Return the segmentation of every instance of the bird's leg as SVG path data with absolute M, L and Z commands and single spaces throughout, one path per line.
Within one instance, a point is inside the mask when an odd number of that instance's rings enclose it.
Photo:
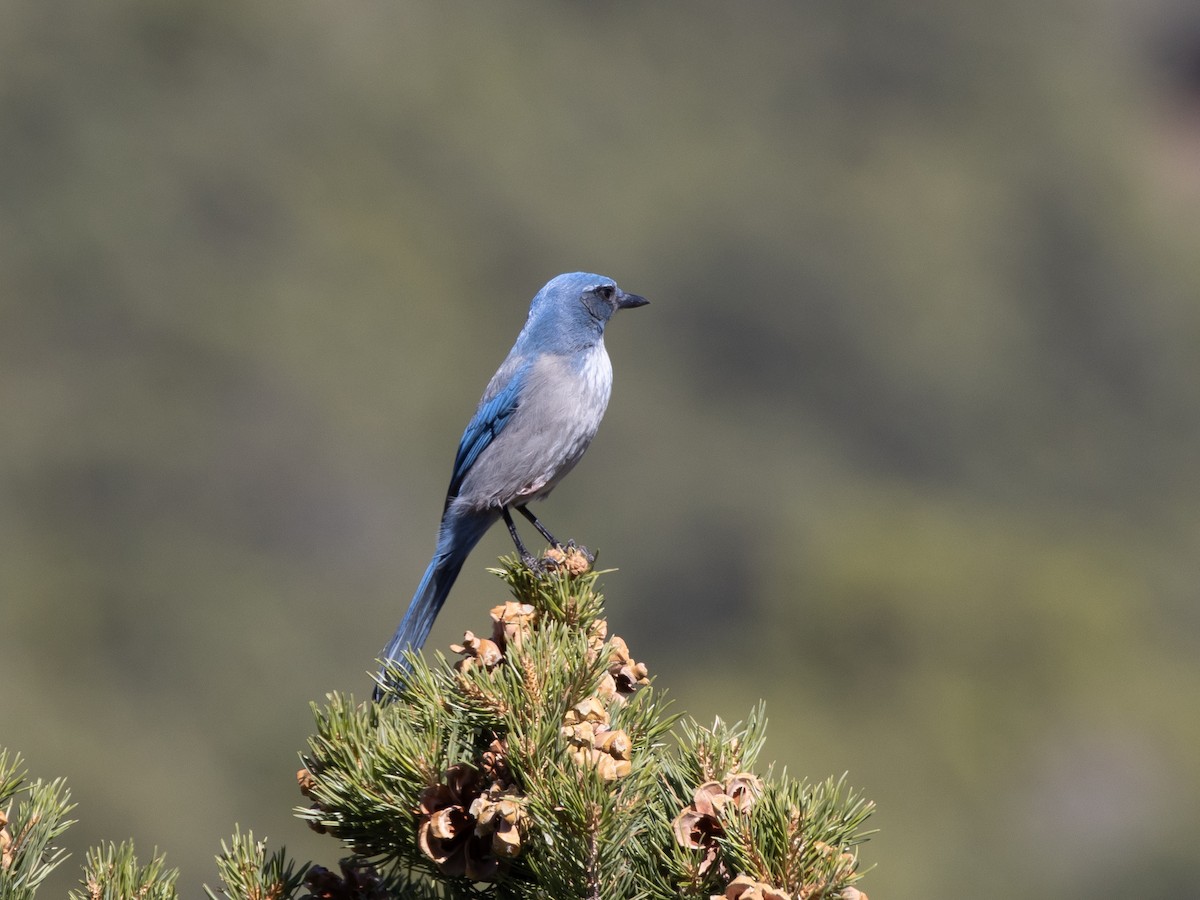
M 528 510 L 527 506 L 522 505 L 515 507 L 521 514 L 527 518 L 551 546 L 558 547 L 563 546 L 554 537 L 540 522 L 533 513 Z
M 527 549 L 521 539 L 517 531 L 507 506 L 501 506 L 501 513 L 518 552 L 523 562 L 527 567 L 532 568 L 537 564 L 537 559 Z

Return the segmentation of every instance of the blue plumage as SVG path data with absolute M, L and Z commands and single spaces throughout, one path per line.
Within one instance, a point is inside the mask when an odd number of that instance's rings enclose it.
M 500 432 L 518 407 L 521 388 L 528 368 L 528 363 L 511 377 L 505 387 L 491 400 L 481 402 L 478 409 L 466 428 L 459 444 L 447 497 L 447 505 L 457 495 L 464 477 L 479 456 Z
M 399 626 L 383 652 L 381 661 L 403 663 L 402 653 L 420 648 L 470 551 L 497 519 L 503 518 L 523 559 L 532 560 L 514 527 L 509 510 L 515 509 L 529 519 L 548 541 L 555 540 L 526 508 L 527 503 L 545 497 L 579 460 L 597 431 L 611 392 L 612 370 L 603 342 L 604 327 L 616 310 L 646 305 L 645 298 L 621 291 L 612 279 L 588 273 L 568 273 L 550 280 L 533 299 L 527 320 L 510 353 L 490 381 L 458 447 L 434 555 Z

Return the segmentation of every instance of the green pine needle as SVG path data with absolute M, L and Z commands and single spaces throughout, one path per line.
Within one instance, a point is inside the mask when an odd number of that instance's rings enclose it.
M 40 884 L 69 855 L 55 843 L 73 822 L 66 817 L 74 807 L 63 779 L 45 782 L 40 779 L 27 783 L 19 754 L 10 755 L 6 749 L 0 747 L 0 900 L 31 900 Z
M 310 803 L 296 815 L 337 839 L 345 853 L 336 871 L 298 863 L 237 828 L 216 859 L 222 887 L 204 889 L 209 900 L 390 900 L 395 897 L 422 900 L 609 900 L 708 900 L 740 875 L 797 898 L 840 900 L 861 877 L 856 850 L 870 833 L 864 827 L 873 807 L 840 778 L 811 784 L 758 766 L 767 728 L 761 703 L 742 722 L 702 725 L 669 712 L 669 702 L 619 638 L 609 635 L 597 578 L 570 549 L 555 562 L 528 567 L 512 556 L 493 571 L 508 585 L 514 602 L 496 607 L 488 626 L 453 648 L 458 658 L 415 653 L 389 673 L 380 703 L 334 693 L 312 707 L 315 726 L 298 780 Z M 32 900 L 37 887 L 65 855 L 56 845 L 72 806 L 63 781 L 27 783 L 19 758 L 0 751 L 0 900 Z M 71 900 L 176 900 L 176 874 L 157 853 L 142 867 L 128 842 L 88 851 L 81 891 L 72 891 Z
M 215 857 L 222 882 L 221 894 L 230 900 L 291 900 L 303 885 L 308 863 L 298 866 L 287 858 L 285 848 L 280 848 L 268 857 L 265 840 L 256 841 L 252 832 L 243 833 L 237 828 L 229 844 L 221 843 L 221 853 Z M 205 885 L 205 893 L 212 900 L 219 900 L 218 894 Z
M 177 900 L 178 896 L 175 885 L 178 875 L 178 870 L 165 868 L 165 859 L 155 851 L 151 860 L 145 867 L 138 863 L 132 842 L 123 842 L 120 846 L 110 843 L 103 847 L 90 849 L 87 853 L 82 890 L 71 890 L 71 900 L 155 900 Z
M 500 626 L 477 631 L 496 638 L 496 665 L 483 664 L 482 641 L 463 640 L 462 661 L 413 654 L 380 705 L 331 694 L 324 708 L 313 707 L 318 727 L 304 762 L 312 775 L 314 807 L 299 811 L 303 818 L 330 831 L 358 860 L 375 862 L 401 896 L 537 898 L 704 898 L 721 893 L 734 875 L 745 874 L 779 889 L 821 900 L 833 897 L 860 878 L 854 848 L 866 838 L 862 827 L 872 807 L 838 779 L 812 785 L 767 771 L 761 783 L 754 774 L 765 740 L 766 718 L 761 704 L 742 722 L 705 727 L 669 713 L 665 695 L 650 684 L 616 697 L 601 687 L 613 664 L 616 642 L 607 636 L 597 572 L 570 575 L 562 568 L 529 567 L 511 556 L 493 571 L 507 584 L 515 602 L 534 608 L 533 622 L 505 645 Z M 450 874 L 426 851 L 448 852 L 458 834 L 488 837 L 490 830 L 475 817 L 497 754 L 503 758 L 506 793 L 520 810 L 519 852 L 503 860 L 485 883 Z M 713 819 L 714 837 L 703 849 L 681 845 L 675 820 L 692 804 L 696 788 L 707 782 L 726 783 L 732 776 L 761 785 L 756 802 L 727 804 Z M 621 774 L 607 773 L 575 726 L 583 716 L 597 716 L 588 735 L 616 731 L 628 736 L 628 760 Z M 450 789 L 457 783 L 471 785 L 461 797 Z M 489 854 L 485 839 L 470 852 Z

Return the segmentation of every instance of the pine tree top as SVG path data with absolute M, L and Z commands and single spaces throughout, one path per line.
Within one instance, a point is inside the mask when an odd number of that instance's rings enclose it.
M 838 778 L 809 783 L 758 765 L 767 727 L 761 704 L 740 723 L 703 725 L 671 713 L 667 699 L 621 637 L 609 634 L 596 572 L 585 550 L 550 549 L 531 567 L 510 556 L 494 571 L 507 586 L 511 597 L 492 608 L 486 637 L 469 632 L 449 649 L 457 656 L 408 654 L 404 666 L 385 672 L 380 703 L 335 693 L 312 707 L 316 725 L 297 780 L 310 804 L 296 811 L 310 826 L 337 839 L 346 855 L 336 870 L 292 862 L 283 848 L 269 855 L 264 842 L 238 830 L 216 858 L 223 888 L 206 894 L 240 900 L 388 900 L 392 898 L 540 898 L 544 900 L 862 900 L 857 848 L 868 836 L 863 826 L 873 807 Z M 33 900 L 37 887 L 65 855 L 55 842 L 69 825 L 70 797 L 62 781 L 27 783 L 18 759 L 0 749 L 0 900 Z M 157 852 L 141 866 L 131 844 L 111 845 L 89 852 L 77 900 L 176 900 L 176 875 Z

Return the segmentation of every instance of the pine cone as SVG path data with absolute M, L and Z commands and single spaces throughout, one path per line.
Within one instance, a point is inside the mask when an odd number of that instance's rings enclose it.
M 531 604 L 508 601 L 493 608 L 490 613 L 493 623 L 492 640 L 503 650 L 507 650 L 508 644 L 519 645 L 525 636 L 530 633 L 537 618 L 536 609 Z
M 745 874 L 738 876 L 730 882 L 723 894 L 710 896 L 710 900 L 792 900 L 788 894 L 764 883 L 756 881 Z
M 609 642 L 611 647 L 608 673 L 613 679 L 617 692 L 626 695 L 634 693 L 638 688 L 649 684 L 648 670 L 645 665 L 632 659 L 626 643 L 621 637 L 614 635 Z
M 480 772 L 466 764 L 457 764 L 443 773 L 443 783 L 428 787 L 420 794 L 418 844 L 423 853 L 437 864 L 444 875 L 465 876 L 475 881 L 489 881 L 495 878 L 501 862 L 519 854 L 521 847 L 519 828 L 524 814 L 515 787 L 497 780 L 485 787 Z
M 720 811 L 731 799 L 724 792 L 723 787 L 719 782 L 711 781 L 699 786 L 694 793 L 692 802 L 673 821 L 672 826 L 676 840 L 681 846 L 705 851 L 699 870 L 701 874 L 707 871 L 717 859 L 719 848 L 718 839 L 724 836 L 725 831 L 720 819 Z
M 340 861 L 342 877 L 322 866 L 312 866 L 305 877 L 305 883 L 310 892 L 304 900 L 386 900 L 389 896 L 376 870 L 364 862 L 356 862 L 353 858 Z
M 501 663 L 504 658 L 499 646 L 492 640 L 485 638 L 478 638 L 471 630 L 464 633 L 463 643 L 450 645 L 451 652 L 460 654 L 464 657 L 455 664 L 455 670 L 463 674 L 477 665 L 482 665 L 489 671 Z
M 724 785 L 725 793 L 741 812 L 749 812 L 763 791 L 763 784 L 760 778 L 750 773 L 735 773 L 726 777 Z
M 7 826 L 9 821 L 3 810 L 0 810 L 0 870 L 6 870 L 11 867 L 13 860 L 13 852 L 11 848 L 13 841 L 11 833 Z
M 550 547 L 542 555 L 543 564 L 548 568 L 562 568 L 572 577 L 577 577 L 589 572 L 594 559 L 585 549 L 569 544 L 564 547 Z
M 482 775 L 492 783 L 499 782 L 503 784 L 510 784 L 513 780 L 507 761 L 508 746 L 506 740 L 494 739 L 482 754 L 480 762 Z

